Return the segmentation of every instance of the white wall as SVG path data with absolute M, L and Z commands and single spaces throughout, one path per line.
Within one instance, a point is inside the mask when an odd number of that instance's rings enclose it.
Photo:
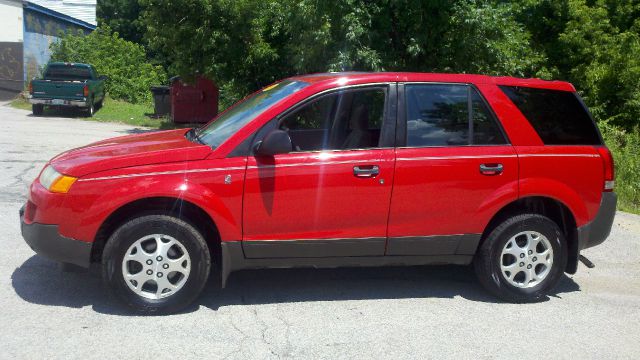
M 22 2 L 20 1 L 0 0 L 0 42 L 23 42 L 23 9 Z
M 97 0 L 29 0 L 30 2 L 47 8 L 83 21 L 96 26 L 96 12 Z M 133 2 L 138 0 L 129 0 Z

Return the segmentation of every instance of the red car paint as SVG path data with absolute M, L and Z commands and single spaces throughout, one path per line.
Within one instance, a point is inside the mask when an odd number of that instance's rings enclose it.
M 37 180 L 31 185 L 25 223 L 58 224 L 61 236 L 92 243 L 100 227 L 116 210 L 134 201 L 154 197 L 183 199 L 199 207 L 209 215 L 217 227 L 221 241 L 352 238 L 407 237 L 482 233 L 493 216 L 515 200 L 533 196 L 542 196 L 557 200 L 569 209 L 579 227 L 591 221 L 598 211 L 605 181 L 602 157 L 595 146 L 546 146 L 521 112 L 497 86 L 502 85 L 530 87 L 575 92 L 573 86 L 567 82 L 473 75 L 403 73 L 351 73 L 347 74 L 323 74 L 296 78 L 311 84 L 277 103 L 238 131 L 215 149 L 185 139 L 186 130 L 163 131 L 109 139 L 63 153 L 49 162 L 60 173 L 79 178 L 67 194 L 55 194 L 44 189 Z M 509 141 L 508 145 L 411 148 L 394 148 L 281 154 L 274 156 L 266 167 L 263 159 L 250 156 L 229 156 L 235 148 L 267 122 L 294 105 L 321 91 L 359 84 L 415 82 L 461 83 L 474 85 L 495 112 Z M 379 165 L 380 176 L 365 179 L 354 177 L 352 167 L 358 165 Z M 477 170 L 482 163 L 502 163 L 505 171 L 498 176 L 485 176 Z

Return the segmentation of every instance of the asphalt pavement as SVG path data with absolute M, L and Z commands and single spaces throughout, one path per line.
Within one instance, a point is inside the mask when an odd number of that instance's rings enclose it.
M 576 275 L 566 276 L 547 301 L 535 304 L 516 305 L 496 301 L 479 286 L 470 267 L 445 266 L 433 267 L 335 269 L 325 270 L 300 269 L 245 271 L 232 274 L 224 291 L 210 284 L 195 305 L 180 314 L 162 317 L 141 317 L 128 314 L 103 288 L 98 267 L 86 273 L 62 273 L 55 263 L 35 255 L 20 237 L 18 211 L 26 198 L 27 187 L 48 159 L 67 149 L 105 138 L 145 131 L 124 125 L 54 117 L 33 117 L 30 112 L 0 104 L 0 302 L 0 359 L 27 358 L 103 359 L 138 358 L 200 358 L 263 359 L 290 358 L 327 359 L 411 359 L 438 358 L 491 359 L 640 359 L 640 216 L 618 212 L 612 234 L 606 243 L 583 253 L 597 265 L 591 270 L 581 264 Z

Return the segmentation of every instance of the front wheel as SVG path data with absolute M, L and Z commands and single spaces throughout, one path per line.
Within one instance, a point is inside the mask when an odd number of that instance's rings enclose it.
M 119 227 L 108 240 L 103 253 L 103 277 L 112 292 L 129 307 L 134 311 L 145 314 L 160 314 L 176 312 L 192 303 L 202 290 L 207 280 L 211 264 L 209 250 L 203 237 L 192 225 L 180 219 L 165 215 L 150 215 L 134 219 Z
M 557 285 L 564 271 L 567 261 L 566 241 L 557 224 L 547 217 L 536 214 L 521 214 L 508 219 L 491 231 L 480 247 L 474 261 L 475 270 L 481 284 L 491 293 L 504 300 L 511 302 L 534 302 L 543 300 L 550 290 Z

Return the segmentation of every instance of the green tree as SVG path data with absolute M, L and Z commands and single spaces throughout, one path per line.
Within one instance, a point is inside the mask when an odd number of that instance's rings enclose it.
M 119 34 L 125 40 L 141 44 L 144 36 L 145 30 L 144 24 L 141 19 L 142 8 L 137 0 L 97 0 L 96 15 L 99 27 L 108 27 Z
M 516 10 L 516 18 L 523 23 L 532 35 L 532 46 L 547 58 L 547 66 L 552 78 L 571 81 L 582 95 L 597 120 L 608 120 L 611 124 L 631 129 L 640 123 L 640 0 L 599 0 L 595 1 L 577 0 L 528 0 L 519 4 Z
M 339 0 L 330 2 L 315 0 L 254 1 L 206 0 L 164 2 L 159 0 L 143 0 L 144 14 L 143 18 L 147 28 L 147 40 L 151 48 L 169 59 L 169 71 L 186 77 L 203 74 L 214 79 L 221 87 L 224 106 L 242 96 L 282 77 L 303 73 L 350 70 L 372 70 L 472 72 L 524 76 L 532 76 L 544 71 L 544 58 L 529 47 L 529 35 L 513 16 L 512 5 L 482 1 L 439 1 Z
M 166 83 L 166 74 L 161 67 L 150 64 L 147 60 L 144 49 L 140 45 L 122 39 L 107 27 L 98 29 L 88 35 L 78 34 L 67 34 L 59 41 L 51 45 L 52 54 L 51 61 L 77 62 L 92 64 L 100 74 L 107 75 L 106 89 L 109 95 L 114 98 L 126 100 L 130 102 L 149 102 L 151 97 L 149 89 L 151 85 Z

